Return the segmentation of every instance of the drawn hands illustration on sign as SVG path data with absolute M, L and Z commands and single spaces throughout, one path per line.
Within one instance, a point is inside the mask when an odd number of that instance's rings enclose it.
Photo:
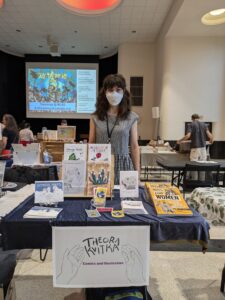
M 141 256 L 137 249 L 135 247 L 128 244 L 126 245 L 122 245 L 121 252 L 125 262 L 126 268 L 126 274 L 128 279 L 131 283 L 141 281 L 143 281 L 144 276 L 143 273 L 143 264 Z
M 82 247 L 78 244 L 77 244 L 70 250 L 67 248 L 64 253 L 63 256 L 61 264 L 61 268 L 60 272 L 57 276 L 57 279 L 61 279 L 69 284 L 72 280 L 74 278 L 75 278 L 82 262 L 83 262 L 84 256 L 85 255 L 84 248 Z

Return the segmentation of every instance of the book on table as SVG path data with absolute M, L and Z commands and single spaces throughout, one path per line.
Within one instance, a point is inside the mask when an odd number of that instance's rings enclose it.
M 148 214 L 148 213 L 144 207 L 142 201 L 127 200 L 123 200 L 121 203 L 121 206 L 125 214 Z
M 64 209 L 60 208 L 48 207 L 40 206 L 33 206 L 29 211 L 25 213 L 23 217 L 26 218 L 34 218 L 49 219 L 53 219 L 57 217 L 59 213 Z
M 157 183 L 155 182 L 149 183 L 150 182 L 146 183 L 146 188 L 154 205 L 157 215 L 166 216 L 192 216 L 193 214 L 191 210 L 180 192 L 178 188 L 168 183 Z

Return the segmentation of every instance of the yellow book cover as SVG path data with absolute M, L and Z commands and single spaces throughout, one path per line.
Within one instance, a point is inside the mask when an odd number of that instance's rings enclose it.
M 177 187 L 170 185 L 172 184 L 166 183 L 159 183 L 153 182 L 151 183 L 146 183 L 146 188 L 151 198 L 155 208 L 157 215 L 176 216 L 192 216 L 193 214 L 182 195 Z

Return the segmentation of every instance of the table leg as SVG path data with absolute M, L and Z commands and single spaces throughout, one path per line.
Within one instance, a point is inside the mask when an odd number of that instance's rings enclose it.
M 221 283 L 220 290 L 220 291 L 224 293 L 225 283 L 225 264 L 224 267 L 222 271 Z
M 172 172 L 171 184 L 173 187 L 174 183 L 174 169 Z
M 44 256 L 42 256 L 42 250 L 44 249 L 40 249 L 40 259 L 43 263 L 45 260 L 47 255 L 48 249 L 45 249 Z

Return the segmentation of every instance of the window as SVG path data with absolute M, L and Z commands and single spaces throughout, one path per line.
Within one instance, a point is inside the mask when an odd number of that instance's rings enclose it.
M 130 77 L 130 88 L 132 103 L 133 106 L 142 106 L 143 104 L 143 77 Z

